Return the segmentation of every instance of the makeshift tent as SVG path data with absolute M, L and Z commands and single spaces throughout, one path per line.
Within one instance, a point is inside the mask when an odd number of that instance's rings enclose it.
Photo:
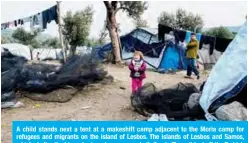
M 39 51 L 39 56 L 40 60 L 44 60 L 49 59 L 55 60 L 58 59 L 58 55 L 60 54 L 61 50 L 61 49 L 44 48 L 37 48 L 39 49 L 35 49 L 32 51 L 33 57 L 36 61 L 37 52 L 38 53 Z
M 30 49 L 29 47 L 21 44 L 16 43 L 12 43 L 10 44 L 1 44 L 1 47 L 8 50 L 8 51 L 17 56 L 21 56 L 27 58 L 25 59 L 31 60 L 31 56 Z
M 166 42 L 162 42 L 158 41 L 157 29 L 145 28 L 138 28 L 125 35 L 120 37 L 121 45 L 122 48 L 121 53 L 122 59 L 123 59 L 128 63 L 130 63 L 134 51 L 137 50 L 142 51 L 144 55 L 144 59 L 147 64 L 148 64 L 148 68 L 151 68 L 167 70 L 171 69 L 174 70 L 181 69 L 185 69 L 186 67 L 184 55 L 185 50 L 182 46 L 176 45 L 174 44 L 173 39 Z M 97 53 L 100 59 L 104 59 L 106 54 L 111 52 L 112 50 L 112 45 L 113 44 L 109 43 L 100 47 L 94 48 L 94 49 L 93 53 Z
M 222 52 L 220 52 L 214 49 L 212 55 L 209 54 L 210 47 L 209 43 L 208 45 L 203 44 L 202 48 L 198 51 L 198 53 L 199 57 L 198 62 L 205 70 L 211 68 L 218 60 L 222 54 Z
M 243 89 L 247 88 L 247 23 L 245 23 L 239 31 L 234 40 L 231 42 L 226 50 L 213 68 L 204 86 L 201 99 L 200 100 L 201 107 L 203 108 L 206 113 L 206 116 L 213 117 L 208 113 L 212 113 L 227 101 L 239 94 Z M 247 91 L 245 90 L 246 93 L 242 94 L 241 97 L 244 104 L 247 104 Z M 246 106 L 248 105 L 243 105 Z

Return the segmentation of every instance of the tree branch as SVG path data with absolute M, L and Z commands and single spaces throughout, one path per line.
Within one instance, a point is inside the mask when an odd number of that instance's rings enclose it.
M 120 10 L 123 10 L 130 11 L 130 9 L 126 7 L 118 7 L 120 8 L 116 9 L 115 14 Z
M 105 5 L 105 6 L 109 11 L 111 9 L 111 5 L 110 5 L 109 1 L 103 1 Z
M 115 11 L 116 7 L 117 9 L 117 3 L 119 2 L 115 1 L 112 1 L 111 4 Z

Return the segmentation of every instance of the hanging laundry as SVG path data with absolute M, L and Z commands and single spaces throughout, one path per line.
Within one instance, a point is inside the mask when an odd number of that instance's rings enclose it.
M 191 38 L 191 33 L 193 32 L 188 31 L 186 32 L 185 41 L 186 43 L 190 43 L 189 42 Z
M 200 41 L 201 39 L 201 33 L 197 33 L 196 36 L 197 40 Z
M 13 20 L 12 22 L 8 22 L 8 27 L 14 27 L 15 26 L 15 22 Z
M 220 52 L 224 52 L 233 39 L 228 39 L 220 38 L 216 38 L 216 40 L 215 49 Z
M 186 31 L 180 30 L 175 29 L 174 32 L 176 43 L 183 42 L 184 42 L 186 35 Z
M 172 29 L 171 27 L 159 24 L 158 27 L 159 27 L 158 30 L 159 40 L 160 40 L 164 41 L 164 37 L 166 33 L 167 34 L 172 31 L 173 31 L 173 27 Z
M 19 19 L 18 21 L 18 25 L 23 25 L 24 24 L 24 20 L 23 19 Z
M 212 55 L 214 50 L 215 44 L 215 37 L 208 36 L 204 35 L 201 36 L 201 37 L 199 49 L 201 49 L 203 44 L 209 44 L 210 45 L 209 49 L 210 47 L 209 54 Z
M 9 24 L 7 23 L 2 23 L 1 26 L 1 30 L 7 29 L 9 26 Z
M 39 13 L 30 17 L 30 27 L 33 28 L 33 27 L 38 25 L 39 26 L 41 27 L 39 28 L 43 28 L 42 15 L 43 14 Z
M 17 27 L 18 24 L 16 19 L 14 22 L 15 27 Z
M 43 29 L 46 29 L 47 27 L 47 23 L 49 23 L 54 20 L 55 20 L 55 21 L 58 25 L 57 10 L 57 5 L 54 6 L 42 12 L 43 27 Z

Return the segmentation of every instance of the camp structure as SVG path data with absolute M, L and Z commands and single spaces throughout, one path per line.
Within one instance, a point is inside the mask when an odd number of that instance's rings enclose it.
M 16 43 L 13 43 L 9 44 L 1 44 L 2 51 L 5 50 L 7 50 L 13 54 L 17 56 L 25 57 L 27 60 L 31 60 L 31 52 L 29 47 L 21 44 Z
M 235 38 L 229 45 L 225 51 L 219 59 L 213 68 L 204 86 L 201 98 L 200 99 L 200 105 L 205 110 L 206 116 L 211 118 L 214 111 L 224 104 L 232 100 L 237 101 L 241 103 L 247 107 L 247 23 L 245 23 L 239 31 Z
M 185 50 L 186 49 L 181 46 L 177 45 L 174 44 L 173 40 L 168 40 L 167 42 L 163 42 L 158 40 L 158 34 L 157 28 L 138 28 L 125 35 L 120 37 L 121 49 L 121 53 L 122 59 L 128 63 L 129 63 L 132 57 L 135 50 L 141 51 L 144 55 L 144 59 L 148 66 L 148 68 L 153 69 L 160 70 L 158 69 L 168 70 L 172 70 L 185 69 L 186 67 L 184 55 Z M 95 51 L 100 59 L 104 59 L 106 55 L 112 51 L 112 45 L 113 44 L 109 43 L 104 45 L 103 46 L 94 48 Z
M 60 54 L 62 50 L 61 49 L 45 48 L 40 48 L 36 49 L 33 49 L 32 51 L 33 57 L 36 61 L 37 57 L 38 52 L 39 54 L 40 61 L 41 60 L 56 60 L 60 59 Z

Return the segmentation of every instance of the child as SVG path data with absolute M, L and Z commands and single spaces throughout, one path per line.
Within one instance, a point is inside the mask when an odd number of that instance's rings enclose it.
M 130 76 L 132 79 L 132 94 L 134 94 L 137 90 L 138 89 L 142 87 L 142 82 L 144 78 L 145 80 L 146 76 L 145 72 L 146 68 L 146 64 L 145 64 L 142 52 L 138 51 L 135 51 L 133 58 L 131 61 L 130 65 L 129 66 L 130 72 L 131 70 Z

